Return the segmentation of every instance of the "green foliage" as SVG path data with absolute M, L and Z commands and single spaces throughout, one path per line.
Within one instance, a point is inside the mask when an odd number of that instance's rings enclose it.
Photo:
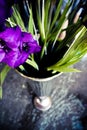
M 49 51 L 48 47 L 49 48 L 50 46 L 50 56 L 51 58 L 51 54 L 60 52 L 62 56 L 61 57 L 60 59 L 56 60 L 55 65 L 54 63 L 50 65 L 46 68 L 43 66 L 47 71 L 51 70 L 54 73 L 58 71 L 59 72 L 80 72 L 80 71 L 76 69 L 71 67 L 71 66 L 79 61 L 87 52 L 87 30 L 83 25 L 83 23 L 81 19 L 78 19 L 77 23 L 73 23 L 73 19 L 76 13 L 77 9 L 77 6 L 71 13 L 70 11 L 73 4 L 75 0 L 68 0 L 68 1 L 63 10 L 64 11 L 61 11 L 63 0 L 59 0 L 58 4 L 56 6 L 56 0 L 37 0 L 37 2 L 35 4 L 35 8 L 33 8 L 32 4 L 28 6 L 29 12 L 29 17 L 28 26 L 26 29 L 25 27 L 19 11 L 18 5 L 14 5 L 13 8 L 13 14 L 11 18 L 7 20 L 10 24 L 12 26 L 18 25 L 23 29 L 21 30 L 26 31 L 32 33 L 38 41 L 39 44 L 41 45 L 42 49 L 39 55 L 37 53 L 37 57 L 36 59 L 34 54 L 29 57 L 26 62 L 28 64 L 34 68 L 38 70 L 39 70 L 39 65 L 37 61 L 38 58 L 39 63 L 44 61 L 44 57 L 48 57 Z M 66 33 L 65 37 L 62 41 L 59 37 L 62 32 L 66 31 Z M 66 20 L 70 21 L 69 22 L 68 26 L 64 28 L 62 28 Z M 61 51 L 63 47 L 67 48 L 66 52 L 64 53 Z M 25 71 L 24 65 L 23 67 L 22 65 L 18 67 L 23 71 Z M 83 20 L 84 22 L 87 18 L 85 16 Z M 35 15 L 36 13 L 36 17 Z
M 29 21 L 28 24 L 28 32 L 31 32 L 29 33 L 34 34 L 34 26 L 32 13 L 31 9 L 29 9 L 30 15 Z
M 17 25 L 21 27 L 22 30 L 26 32 L 26 27 L 25 29 L 24 23 L 21 17 L 20 12 L 18 6 L 19 5 L 14 5 L 13 8 L 13 13 L 11 17 L 7 19 L 7 20 L 11 27 L 13 27 Z
M 48 70 L 52 70 L 62 72 L 69 72 L 74 71 L 78 72 L 79 71 L 72 68 L 69 68 L 69 66 L 71 66 L 79 61 L 87 52 L 87 31 L 86 27 L 82 26 L 81 29 L 77 34 L 73 40 L 72 43 L 69 48 L 65 54 L 62 59 L 61 59 L 55 64 L 49 67 L 48 66 Z
M 0 86 L 0 99 L 2 99 L 2 86 Z
M 38 70 L 39 69 L 37 64 L 34 59 L 35 58 L 30 57 L 32 58 L 27 59 L 26 62 L 26 63 L 30 65 L 36 69 Z
M 6 77 L 8 72 L 9 72 L 11 68 L 10 67 L 6 65 L 0 73 L 0 98 L 2 98 L 2 85 Z

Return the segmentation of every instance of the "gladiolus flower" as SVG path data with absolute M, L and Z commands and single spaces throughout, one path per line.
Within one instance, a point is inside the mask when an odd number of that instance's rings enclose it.
M 6 19 L 11 16 L 12 12 L 12 8 L 11 7 L 15 2 L 15 0 L 0 0 L 0 29 L 1 31 L 4 27 L 4 24 Z
M 2 32 L 0 34 L 0 62 L 3 62 L 9 65 L 10 67 L 15 68 L 24 63 L 27 59 L 30 54 L 33 53 L 40 51 L 41 47 L 38 45 L 36 39 L 35 41 L 33 37 L 30 33 L 24 32 L 22 32 L 20 28 L 17 26 L 13 28 L 9 27 L 11 28 L 8 28 Z

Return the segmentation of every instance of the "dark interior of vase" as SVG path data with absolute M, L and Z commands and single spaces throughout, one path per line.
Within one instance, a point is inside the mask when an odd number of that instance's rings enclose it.
M 17 70 L 24 75 L 31 77 L 38 78 L 45 78 L 50 77 L 54 75 L 59 73 L 60 72 L 54 73 L 51 72 L 53 71 L 48 71 L 47 68 L 48 67 L 54 64 L 59 60 L 62 58 L 66 51 L 68 47 L 65 47 L 60 50 L 61 51 L 54 52 L 50 50 L 51 46 L 50 46 L 47 51 L 49 53 L 46 55 L 43 56 L 45 57 L 41 58 L 43 59 L 39 61 L 40 57 L 39 59 L 40 53 L 35 54 L 34 59 L 35 57 L 35 62 L 36 60 L 39 67 L 39 69 L 38 70 L 26 63 L 26 62 L 23 64 L 24 70 L 21 70 L 18 66 Z M 55 47 L 56 49 L 56 46 Z

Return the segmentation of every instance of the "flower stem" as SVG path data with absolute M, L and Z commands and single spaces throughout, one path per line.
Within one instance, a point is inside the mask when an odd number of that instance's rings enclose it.
M 44 0 L 42 2 L 42 28 L 43 36 L 43 40 L 45 38 L 45 34 L 44 23 L 45 14 L 43 13 L 45 13 L 44 10 L 45 10 L 44 7 Z
M 41 52 L 41 57 L 40 58 L 42 59 L 45 52 L 47 53 L 46 46 L 47 42 L 46 44 L 46 40 L 44 40 L 44 44 Z

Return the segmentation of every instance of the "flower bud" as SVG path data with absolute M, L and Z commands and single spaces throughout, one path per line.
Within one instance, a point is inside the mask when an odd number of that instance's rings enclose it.
M 61 40 L 63 40 L 64 39 L 66 35 L 66 31 L 64 31 L 60 33 L 58 38 Z M 63 23 L 62 28 L 62 30 L 66 29 L 68 27 L 68 23 L 69 23 L 68 19 Z
M 78 12 L 76 14 L 74 18 L 73 23 L 76 23 L 78 20 L 82 12 L 82 8 L 80 8 Z

